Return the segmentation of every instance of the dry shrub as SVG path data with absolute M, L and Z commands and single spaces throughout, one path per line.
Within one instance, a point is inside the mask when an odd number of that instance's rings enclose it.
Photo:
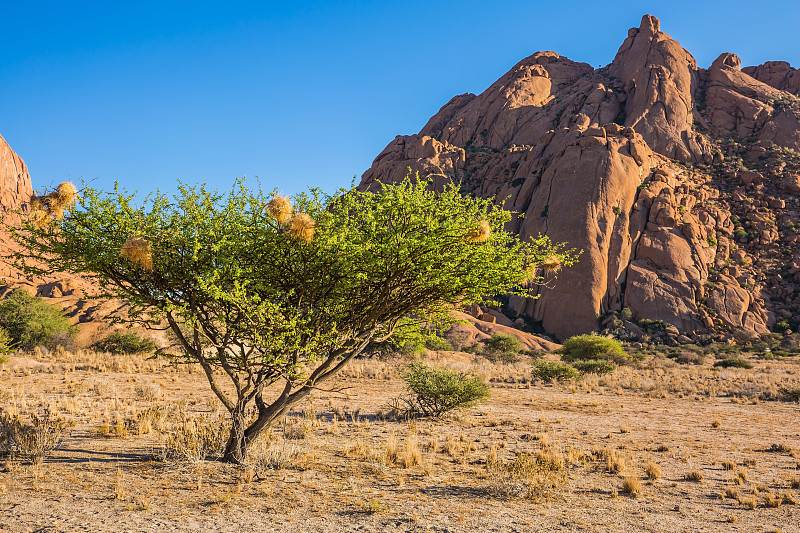
M 145 270 L 149 271 L 153 269 L 152 247 L 149 241 L 143 237 L 139 236 L 130 236 L 122 246 L 120 250 L 120 256 Z
M 268 470 L 280 470 L 293 465 L 296 460 L 304 454 L 302 448 L 295 444 L 288 444 L 285 440 L 279 445 L 274 441 L 263 438 L 259 438 L 252 446 L 248 453 L 247 461 L 252 467 L 259 478 L 263 477 Z
M 315 226 L 315 222 L 311 216 L 305 213 L 299 213 L 291 218 L 288 233 L 295 238 L 309 243 L 313 238 Z
M 134 425 L 136 434 L 141 435 L 148 434 L 153 431 L 162 432 L 165 426 L 165 414 L 157 407 L 150 407 L 145 409 L 137 414 Z
M 71 425 L 64 420 L 51 414 L 49 410 L 45 410 L 42 416 L 31 414 L 28 421 L 17 415 L 13 416 L 6 413 L 0 413 L 0 453 L 27 460 L 36 465 L 40 464 L 56 449 L 63 439 L 66 431 Z
M 270 215 L 280 223 L 285 223 L 291 218 L 292 212 L 292 207 L 289 199 L 281 196 L 276 196 L 267 204 L 267 208 Z
M 736 468 L 736 463 L 731 461 L 722 461 L 722 464 L 723 470 L 728 471 L 732 471 Z
M 164 432 L 166 436 L 156 456 L 161 461 L 180 464 L 195 464 L 208 458 L 217 458 L 221 456 L 229 434 L 227 421 L 222 413 L 189 417 L 183 413 L 179 413 L 180 420 L 172 427 L 166 428 Z
M 537 501 L 543 498 L 549 498 L 552 493 L 566 483 L 567 477 L 566 463 L 561 455 L 553 452 L 541 451 L 535 454 L 519 453 L 514 460 L 506 461 L 499 459 L 486 463 L 491 477 L 489 492 L 496 496 L 508 498 L 523 498 Z
M 466 239 L 469 242 L 473 243 L 477 243 L 486 241 L 489 237 L 491 233 L 489 222 L 484 220 L 479 223 L 476 227 L 472 228 L 467 232 Z
M 302 440 L 306 438 L 311 431 L 312 427 L 311 421 L 307 419 L 303 420 L 296 420 L 291 423 L 286 425 L 284 429 L 284 435 L 287 440 Z

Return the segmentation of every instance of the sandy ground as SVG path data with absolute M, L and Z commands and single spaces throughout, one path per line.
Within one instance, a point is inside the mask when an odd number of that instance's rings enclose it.
M 266 438 L 245 468 L 211 461 L 158 461 L 159 452 L 180 417 L 213 419 L 217 404 L 200 372 L 168 368 L 157 362 L 85 353 L 19 356 L 0 370 L 0 398 L 6 411 L 22 415 L 47 408 L 74 424 L 56 450 L 39 465 L 7 458 L 0 469 L 0 530 L 17 532 L 128 531 L 423 531 L 444 532 L 479 531 L 800 531 L 800 404 L 758 399 L 766 392 L 800 382 L 800 360 L 755 361 L 755 370 L 724 370 L 662 363 L 622 369 L 610 378 L 588 378 L 576 385 L 530 383 L 527 378 L 530 362 L 496 366 L 463 354 L 439 355 L 439 364 L 470 369 L 492 381 L 490 401 L 444 420 L 395 421 L 385 415 L 387 402 L 402 393 L 401 361 L 357 361 L 338 384 L 349 388 L 341 392 L 319 392 Z M 505 473 L 487 466 L 493 453 L 505 465 L 519 454 L 541 452 L 563 456 L 567 470 L 562 484 L 535 498 L 508 497 Z M 162 430 L 137 428 L 132 422 L 145 410 L 154 408 L 165 414 Z M 641 493 L 625 493 L 625 478 L 639 481 Z M 661 473 L 648 480 L 648 464 L 657 466 Z

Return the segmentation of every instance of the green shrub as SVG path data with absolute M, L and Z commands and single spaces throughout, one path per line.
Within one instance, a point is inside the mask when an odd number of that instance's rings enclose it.
M 399 348 L 398 352 L 404 356 L 411 357 L 419 357 L 425 355 L 425 344 L 421 342 L 414 340 L 409 340 L 402 344 Z
M 452 370 L 433 368 L 420 361 L 416 361 L 409 364 L 406 371 L 400 374 L 408 387 L 408 394 L 394 401 L 393 408 L 398 414 L 407 417 L 427 416 L 436 417 L 454 409 L 472 406 L 489 396 L 488 386 L 480 378 L 466 375 Z
M 489 340 L 486 341 L 485 348 L 488 353 L 497 354 L 518 354 L 522 349 L 522 344 L 518 338 L 510 334 L 494 333 Z
M 553 380 L 562 381 L 571 381 L 580 379 L 580 372 L 569 364 L 549 361 L 536 361 L 533 365 L 532 373 L 533 377 L 548 382 Z
M 729 368 L 733 367 L 734 368 L 753 369 L 753 365 L 745 359 L 741 358 L 729 358 L 727 359 L 723 359 L 715 362 L 713 367 Z
M 9 359 L 7 354 L 11 353 L 13 350 L 13 343 L 11 338 L 7 331 L 4 328 L 0 327 L 0 364 L 7 363 Z
M 562 360 L 569 362 L 583 360 L 609 360 L 621 364 L 629 363 L 633 358 L 624 351 L 620 342 L 615 339 L 593 334 L 588 335 L 578 335 L 565 340 L 564 344 L 555 352 L 561 354 Z
M 784 320 L 777 322 L 773 328 L 773 331 L 781 333 L 785 332 L 787 330 L 791 330 L 791 326 L 788 321 Z
M 59 345 L 70 345 L 76 329 L 71 325 L 60 309 L 46 302 L 40 297 L 31 296 L 22 289 L 16 289 L 0 302 L 0 326 L 6 330 L 15 344 L 22 349 L 30 349 L 36 346 L 44 346 L 48 348 L 53 348 Z
M 426 339 L 425 344 L 426 348 L 430 350 L 437 351 L 452 351 L 453 349 L 452 344 L 442 337 L 434 336 Z
M 617 367 L 613 362 L 606 360 L 586 360 L 582 361 L 574 361 L 571 366 L 583 374 L 592 373 L 600 375 L 610 374 L 614 372 Z
M 144 352 L 151 352 L 156 350 L 157 346 L 151 339 L 144 338 L 133 332 L 128 332 L 124 333 L 118 332 L 112 332 L 100 341 L 94 343 L 92 347 L 100 351 L 107 352 L 114 354 L 132 354 Z

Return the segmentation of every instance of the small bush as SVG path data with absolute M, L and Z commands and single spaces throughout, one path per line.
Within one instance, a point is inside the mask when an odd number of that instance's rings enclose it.
M 562 381 L 570 381 L 580 379 L 580 372 L 569 364 L 549 361 L 536 361 L 533 365 L 532 373 L 533 377 L 548 382 L 553 380 Z
M 17 346 L 22 349 L 31 349 L 37 346 L 44 346 L 48 348 L 54 348 L 60 345 L 70 345 L 76 329 L 71 326 L 68 320 L 60 309 L 46 302 L 40 297 L 33 297 L 21 289 L 16 289 L 0 302 L 0 327 L 4 328 Z
M 613 373 L 617 367 L 613 362 L 606 360 L 586 360 L 582 361 L 574 361 L 571 366 L 583 374 L 594 373 L 592 374 L 604 375 Z
M 470 376 L 450 370 L 433 368 L 420 361 L 415 361 L 408 365 L 407 369 L 401 376 L 405 382 L 409 391 L 408 395 L 395 401 L 392 407 L 399 414 L 406 417 L 426 416 L 437 417 L 454 409 L 472 406 L 489 396 L 488 386 L 479 378 Z
M 632 358 L 624 350 L 621 344 L 618 340 L 598 335 L 591 334 L 589 335 L 578 335 L 565 340 L 564 345 L 555 352 L 561 354 L 562 360 L 569 362 L 581 360 L 609 360 L 619 364 L 623 364 L 631 362 Z
M 522 345 L 519 339 L 512 335 L 508 334 L 494 333 L 489 340 L 486 341 L 485 348 L 489 353 L 496 354 L 518 354 L 522 349 Z
M 409 357 L 420 357 L 425 355 L 425 344 L 421 342 L 414 340 L 409 340 L 402 344 L 399 348 L 399 353 L 404 356 Z
M 92 345 L 97 350 L 114 354 L 132 354 L 156 351 L 157 345 L 151 339 L 143 338 L 133 332 L 128 332 L 124 333 L 118 332 L 112 332 L 103 339 Z
M 185 464 L 195 464 L 208 458 L 217 458 L 221 456 L 225 446 L 229 432 L 224 416 L 218 414 L 214 415 L 203 415 L 190 418 L 183 415 L 181 420 L 165 431 L 166 437 L 157 456 L 159 460 L 172 463 Z
M 426 339 L 425 344 L 426 348 L 430 350 L 437 351 L 453 351 L 453 345 L 445 339 L 437 336 Z
M 13 351 L 13 342 L 9 334 L 4 328 L 0 327 L 0 365 L 9 361 L 8 354 Z
M 754 366 L 745 359 L 741 358 L 730 358 L 726 359 L 723 359 L 715 362 L 713 366 L 723 368 L 735 368 L 752 369 Z
M 30 423 L 19 416 L 11 416 L 6 413 L 0 413 L 0 453 L 6 454 L 27 460 L 36 465 L 41 464 L 58 446 L 61 442 L 65 432 L 69 425 L 63 420 L 51 415 L 48 410 L 42 416 L 30 415 Z

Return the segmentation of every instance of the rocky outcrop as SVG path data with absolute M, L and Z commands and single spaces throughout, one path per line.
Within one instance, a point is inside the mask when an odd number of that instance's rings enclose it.
M 723 54 L 706 70 L 698 67 L 692 55 L 660 29 L 658 19 L 646 14 L 638 28 L 631 29 L 611 64 L 598 70 L 550 52 L 538 52 L 521 61 L 480 95 L 464 94 L 451 99 L 416 135 L 397 136 L 363 175 L 360 188 L 379 188 L 378 182 L 402 179 L 410 169 L 432 179 L 437 187 L 453 179 L 477 196 L 493 196 L 509 210 L 525 214 L 507 226 L 525 239 L 542 233 L 584 251 L 579 263 L 537 289 L 537 300 L 511 299 L 512 308 L 542 322 L 543 327 L 561 338 L 598 329 L 598 317 L 627 308 L 635 321 L 652 320 L 687 340 L 700 335 L 722 335 L 739 327 L 762 333 L 784 314 L 800 323 L 800 297 L 792 303 L 798 285 L 771 282 L 782 254 L 793 254 L 800 244 L 795 224 L 800 206 L 794 177 L 799 176 L 800 102 L 793 94 L 796 70 L 775 62 L 743 70 L 735 54 Z M 776 305 L 773 292 L 783 299 Z
M 24 162 L 9 146 L 0 135 L 0 214 L 7 223 L 11 223 L 15 218 L 13 212 L 21 206 L 28 202 L 33 191 L 27 168 Z
M 792 68 L 788 62 L 782 61 L 769 61 L 760 65 L 747 67 L 743 68 L 742 71 L 753 78 L 766 84 L 774 88 L 800 96 L 800 69 Z

